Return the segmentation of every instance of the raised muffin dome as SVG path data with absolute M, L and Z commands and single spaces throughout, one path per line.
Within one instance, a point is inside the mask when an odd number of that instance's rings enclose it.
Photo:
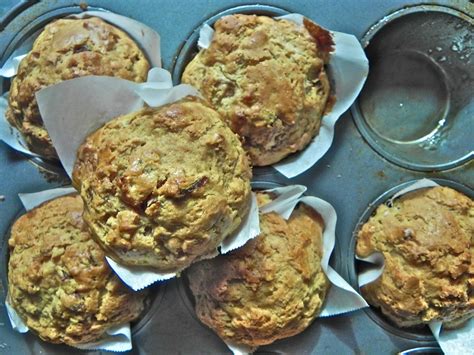
M 81 198 L 77 194 L 62 197 L 46 202 L 25 214 L 14 223 L 9 241 L 10 253 L 8 268 L 8 301 L 29 328 L 44 340 L 49 342 L 76 345 L 99 340 L 109 328 L 127 323 L 137 318 L 144 308 L 144 292 L 134 293 L 121 282 L 107 264 L 103 251 L 90 235 L 82 219 L 83 205 Z
M 265 16 L 245 15 L 237 14 L 223 17 L 215 23 L 215 32 L 209 47 L 200 51 L 183 72 L 182 81 L 197 87 L 206 99 L 222 116 L 225 122 L 242 138 L 244 147 L 252 161 L 253 165 L 262 166 L 275 163 L 292 153 L 304 149 L 318 132 L 329 95 L 330 87 L 325 69 L 333 43 L 329 33 L 310 21 L 305 19 L 302 25 L 286 20 L 276 20 Z
M 65 80 L 90 75 L 113 76 L 137 82 L 142 82 L 146 81 L 149 64 L 144 54 L 135 42 L 124 32 L 99 18 L 93 17 L 84 19 L 61 19 L 48 24 L 43 31 L 35 41 L 31 50 L 21 62 L 17 74 L 13 80 L 9 95 L 9 107 L 6 114 L 9 122 L 21 132 L 31 150 L 47 158 L 57 159 L 57 155 L 50 138 L 44 126 L 35 97 L 36 92 L 43 88 Z
M 150 266 L 164 272 L 176 272 L 188 266 L 193 262 L 216 253 L 218 245 L 237 228 L 249 211 L 251 170 L 247 158 L 237 137 L 221 120 L 219 114 L 196 97 L 188 97 L 177 102 L 156 108 L 149 108 L 113 119 L 88 137 L 79 149 L 73 173 L 73 184 L 78 188 L 85 203 L 84 217 L 98 241 L 117 262 L 132 265 Z

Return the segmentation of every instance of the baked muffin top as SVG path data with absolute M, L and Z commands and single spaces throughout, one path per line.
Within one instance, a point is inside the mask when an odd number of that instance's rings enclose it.
M 251 169 L 237 136 L 222 122 L 217 112 L 195 97 L 188 97 L 177 102 L 157 108 L 147 108 L 134 113 L 113 119 L 87 138 L 79 149 L 73 173 L 73 183 L 80 191 L 86 206 L 84 218 L 99 241 L 116 260 L 122 264 L 150 266 L 164 272 L 179 271 L 200 258 L 214 253 L 222 241 L 239 226 L 249 209 Z
M 137 318 L 143 309 L 144 292 L 132 293 L 111 271 L 99 246 L 90 236 L 82 219 L 83 204 L 81 198 L 76 194 L 54 199 L 45 203 L 21 216 L 13 225 L 9 241 L 10 253 L 8 268 L 8 301 L 29 328 L 45 341 L 75 345 L 97 340 L 111 327 L 129 322 Z
M 9 107 L 7 111 L 7 117 L 10 123 L 19 129 L 32 151 L 48 158 L 58 158 L 49 136 L 43 125 L 35 96 L 36 92 L 43 88 L 65 80 L 90 75 L 113 76 L 137 82 L 146 81 L 149 64 L 144 54 L 135 42 L 123 31 L 107 23 L 100 18 L 92 17 L 84 19 L 61 19 L 54 21 L 47 25 L 35 41 L 31 50 L 19 65 L 18 72 L 12 83 L 9 95 Z
M 434 187 L 410 192 L 395 200 L 392 207 L 380 205 L 373 216 L 363 226 L 357 236 L 356 252 L 358 256 L 365 257 L 375 252 L 381 252 L 385 259 L 385 267 L 382 275 L 374 282 L 362 287 L 362 293 L 369 303 L 377 307 L 400 327 L 421 325 L 435 320 L 445 322 L 445 325 L 454 325 L 474 315 L 474 268 L 473 263 L 474 243 L 474 207 L 472 199 L 448 187 Z
M 276 213 L 260 214 L 260 222 L 261 234 L 236 251 L 197 263 L 190 268 L 188 274 L 191 289 L 195 297 L 197 315 L 201 321 L 214 330 L 224 341 L 235 344 L 242 344 L 254 347 L 271 343 L 276 340 L 292 336 L 302 331 L 311 323 L 321 310 L 330 284 L 321 267 L 323 222 L 319 214 L 305 204 L 300 204 L 294 211 L 288 221 Z M 260 205 L 273 199 L 266 193 L 258 193 L 257 197 Z
M 201 93 L 221 115 L 234 131 L 242 137 L 244 147 L 249 154 L 254 165 L 268 165 L 278 162 L 289 154 L 303 149 L 318 132 L 322 115 L 328 99 L 330 88 L 324 65 L 328 62 L 333 43 L 330 34 L 310 21 L 305 19 L 303 26 L 287 20 L 277 20 L 264 16 L 236 14 L 222 17 L 214 24 L 215 32 L 209 48 L 201 50 L 185 69 L 181 81 L 195 86 Z

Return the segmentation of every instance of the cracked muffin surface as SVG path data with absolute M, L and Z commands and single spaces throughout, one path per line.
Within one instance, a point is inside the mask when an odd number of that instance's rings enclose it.
M 394 201 L 392 206 L 380 205 L 373 216 L 363 226 L 357 236 L 356 252 L 359 257 L 366 257 L 375 252 L 383 253 L 385 261 L 384 273 L 375 281 L 362 287 L 361 292 L 370 304 L 381 309 L 383 313 L 400 327 L 418 326 L 433 321 L 442 321 L 445 327 L 455 327 L 474 315 L 474 267 L 473 262 L 474 246 L 474 205 L 472 199 L 448 187 L 435 187 L 413 191 L 404 195 Z
M 196 313 L 200 320 L 212 329 L 226 342 L 254 347 L 272 343 L 276 340 L 292 336 L 305 330 L 321 311 L 330 284 L 321 267 L 321 261 L 323 250 L 322 234 L 324 226 L 321 216 L 310 207 L 300 204 L 293 212 L 288 221 L 274 212 L 260 215 L 261 234 L 240 248 L 230 253 L 197 263 L 190 268 L 187 274 L 192 292 L 196 302 Z M 259 206 L 272 200 L 272 196 L 267 193 L 257 193 Z
M 73 183 L 80 191 L 85 203 L 84 217 L 97 239 L 116 261 L 129 265 L 151 266 L 161 271 L 179 271 L 198 259 L 211 256 L 223 240 L 238 228 L 249 210 L 251 169 L 247 158 L 236 135 L 222 122 L 217 112 L 196 97 L 188 97 L 177 102 L 156 108 L 146 108 L 140 111 L 113 119 L 88 137 L 79 149 L 73 173 Z
M 214 24 L 215 31 L 209 48 L 201 50 L 185 69 L 181 81 L 195 86 L 214 108 L 220 112 L 225 121 L 242 139 L 244 147 L 249 154 L 253 165 L 262 166 L 275 163 L 292 153 L 304 149 L 318 132 L 330 91 L 330 86 L 325 69 L 333 43 L 330 33 L 305 18 L 302 25 L 286 20 L 277 20 L 264 16 L 237 14 L 223 17 Z
M 35 96 L 36 92 L 46 87 L 66 80 L 89 75 L 112 76 L 138 82 L 146 81 L 149 64 L 144 54 L 135 42 L 123 31 L 96 17 L 82 19 L 59 19 L 47 25 L 35 41 L 31 50 L 21 62 L 19 66 L 17 75 L 13 78 L 9 95 L 9 105 L 6 115 L 9 122 L 21 132 L 30 150 L 47 158 L 57 159 L 57 155 L 50 138 L 43 124 Z
M 29 328 L 44 340 L 54 343 L 63 343 L 71 345 L 86 343 L 100 339 L 109 328 L 127 323 L 137 318 L 144 308 L 144 292 L 133 292 L 124 285 L 108 266 L 103 252 L 88 232 L 82 219 L 83 205 L 81 198 L 76 194 L 57 198 L 47 202 L 21 216 L 13 225 L 9 241 L 10 255 L 8 267 L 8 301 Z

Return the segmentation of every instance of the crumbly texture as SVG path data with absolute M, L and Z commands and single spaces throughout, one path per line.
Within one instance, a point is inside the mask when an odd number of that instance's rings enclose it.
M 240 225 L 249 209 L 251 169 L 247 158 L 236 135 L 221 121 L 217 112 L 195 97 L 188 97 L 177 102 L 157 108 L 146 108 L 138 112 L 114 119 L 88 137 L 79 150 L 73 173 L 73 183 L 80 191 L 86 206 L 84 217 L 97 239 L 120 264 L 151 266 L 160 271 L 179 271 L 200 258 L 214 254 L 219 244 Z
M 188 275 L 190 286 L 196 301 L 196 313 L 200 320 L 211 328 L 226 342 L 254 347 L 272 343 L 276 340 L 292 336 L 301 332 L 313 321 L 320 311 L 330 284 L 321 267 L 323 221 L 317 213 L 306 205 L 301 204 L 295 209 L 288 222 L 276 213 L 271 213 L 260 215 L 261 234 L 236 251 L 197 263 L 190 268 Z M 259 204 L 268 201 L 270 195 L 258 193 Z
M 261 166 L 273 164 L 290 154 L 305 148 L 318 132 L 330 91 L 330 86 L 324 65 L 328 62 L 333 43 L 329 33 L 307 19 L 302 26 L 288 20 L 276 20 L 263 16 L 237 14 L 223 17 L 215 23 L 215 32 L 209 48 L 201 50 L 185 69 L 181 80 L 198 88 L 203 96 L 218 110 L 234 132 L 240 135 L 254 165 Z
M 359 257 L 366 257 L 375 252 L 381 252 L 385 259 L 385 267 L 382 275 L 375 281 L 361 288 L 362 293 L 370 304 L 381 309 L 384 314 L 401 327 L 424 325 L 431 321 L 442 321 L 448 326 L 455 326 L 474 315 L 474 268 L 473 264 L 474 244 L 474 207 L 472 199 L 450 188 L 444 187 L 435 187 L 411 192 L 395 200 L 392 207 L 383 204 L 377 208 L 376 212 L 360 230 L 357 239 L 356 252 Z
M 30 149 L 34 152 L 51 159 L 57 159 L 57 155 L 50 138 L 44 126 L 35 97 L 36 92 L 43 88 L 65 80 L 89 75 L 112 76 L 138 82 L 142 82 L 146 80 L 149 64 L 144 54 L 133 40 L 124 32 L 98 18 L 93 17 L 85 19 L 61 19 L 48 24 L 43 31 L 35 41 L 32 49 L 21 62 L 16 77 L 13 79 L 9 95 L 9 107 L 6 115 L 9 122 L 21 132 Z
M 145 293 L 141 292 L 135 293 L 123 285 L 108 266 L 102 250 L 88 232 L 82 219 L 83 203 L 78 194 L 62 197 L 49 201 L 32 210 L 21 217 L 13 225 L 9 241 L 10 253 L 8 268 L 8 290 L 9 302 L 29 328 L 44 340 L 54 343 L 79 344 L 97 340 L 111 327 L 130 322 L 137 318 L 143 309 Z

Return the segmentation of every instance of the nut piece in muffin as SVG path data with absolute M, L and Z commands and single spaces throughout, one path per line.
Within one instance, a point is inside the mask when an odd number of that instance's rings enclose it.
M 12 81 L 9 97 L 9 105 L 6 115 L 9 122 L 21 132 L 31 151 L 50 159 L 57 159 L 57 155 L 50 138 L 44 126 L 35 97 L 36 92 L 43 88 L 66 80 L 89 75 L 112 76 L 138 82 L 146 81 L 149 64 L 145 56 L 139 47 L 126 33 L 96 17 L 84 19 L 63 19 L 57 20 L 47 25 L 35 41 L 31 50 L 25 58 L 20 63 L 16 77 Z
M 474 268 L 473 263 L 474 243 L 474 205 L 472 199 L 448 187 L 434 187 L 412 191 L 395 200 L 392 207 L 380 205 L 373 216 L 362 227 L 357 236 L 356 252 L 359 257 L 366 257 L 375 252 L 383 253 L 385 261 L 384 273 L 375 281 L 362 287 L 362 294 L 371 305 L 380 308 L 385 315 L 400 327 L 420 326 L 431 321 L 442 321 L 448 327 L 456 326 L 474 315 Z
M 177 272 L 200 258 L 212 255 L 224 239 L 237 229 L 249 211 L 251 169 L 247 158 L 238 138 L 221 120 L 217 112 L 196 97 L 188 97 L 177 102 L 156 108 L 146 108 L 140 111 L 113 119 L 87 138 L 79 149 L 73 173 L 73 184 L 78 188 L 85 203 L 84 218 L 99 242 L 117 262 L 128 265 L 150 266 L 164 272 Z
M 25 214 L 14 223 L 9 241 L 10 253 L 8 268 L 8 301 L 29 328 L 47 342 L 76 345 L 99 340 L 109 328 L 135 320 L 143 310 L 145 293 L 135 293 L 126 287 L 112 271 L 107 264 L 103 251 L 90 235 L 82 219 L 83 203 L 79 195 L 73 194 L 48 201 Z
M 249 153 L 253 165 L 264 166 L 278 162 L 290 154 L 304 149 L 318 133 L 330 91 L 330 86 L 325 69 L 333 43 L 329 33 L 307 19 L 300 25 L 288 20 L 277 20 L 264 16 L 237 14 L 223 17 L 215 23 L 215 32 L 209 47 L 200 51 L 183 72 L 182 81 L 198 88 L 201 93 L 222 116 L 231 129 L 242 137 L 245 150 Z
M 323 222 L 319 214 L 305 204 L 300 204 L 294 211 L 288 221 L 275 212 L 260 215 L 261 234 L 236 251 L 197 263 L 189 269 L 188 276 L 191 290 L 195 297 L 197 315 L 201 321 L 211 328 L 225 341 L 229 343 L 254 347 L 269 344 L 277 340 L 295 335 L 306 329 L 321 311 L 330 284 L 321 267 L 321 261 L 323 250 L 322 240 Z M 259 206 L 269 201 L 273 198 L 266 193 L 257 193 Z

